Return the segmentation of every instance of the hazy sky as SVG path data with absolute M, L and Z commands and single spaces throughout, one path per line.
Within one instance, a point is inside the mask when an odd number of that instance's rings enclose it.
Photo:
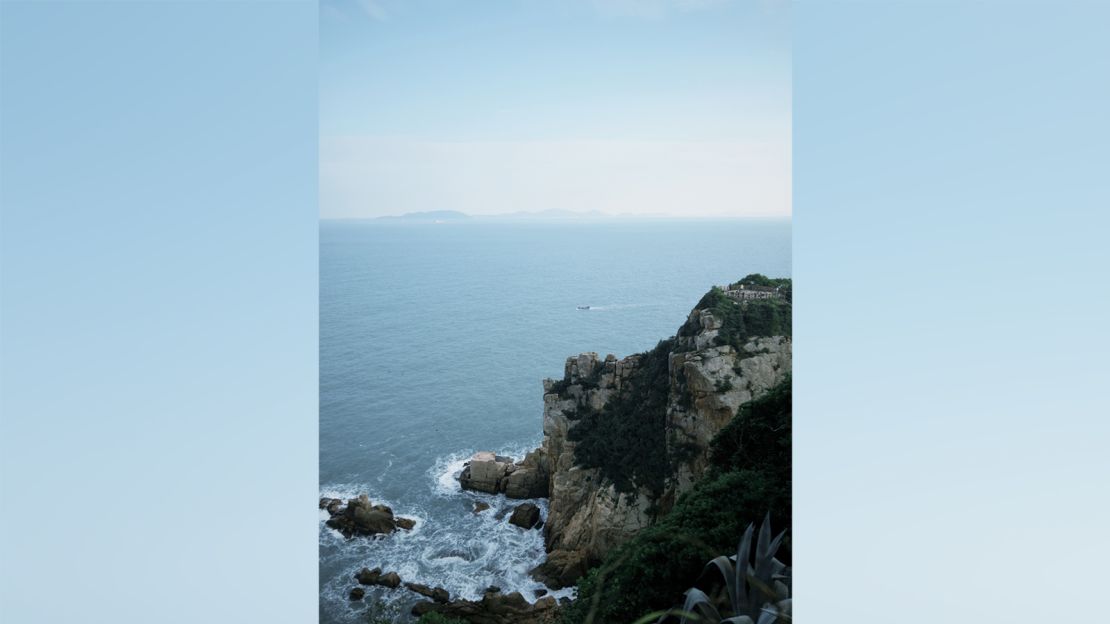
M 458 210 L 472 214 L 558 209 L 702 216 L 790 215 L 790 118 L 791 95 L 789 3 L 773 0 L 322 0 L 320 19 L 320 210 L 324 218 L 368 217 L 424 210 Z

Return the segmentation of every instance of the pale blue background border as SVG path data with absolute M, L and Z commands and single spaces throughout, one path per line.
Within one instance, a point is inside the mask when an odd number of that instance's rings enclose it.
M 316 615 L 316 307 L 316 9 L 312 3 L 123 3 L 2 5 L 2 331 L 0 605 L 4 622 L 306 622 Z M 1106 318 L 1108 92 L 1108 13 L 1096 3 L 798 2 L 795 8 L 796 527 L 798 617 L 804 622 L 1027 622 L 1057 616 L 1099 622 L 1108 547 Z
M 794 11 L 795 492 L 796 614 L 800 622 L 965 623 L 1103 620 L 1110 541 L 1110 402 L 1107 398 L 1110 305 L 1106 273 L 1110 265 L 1107 146 L 1110 142 L 1110 9 L 1094 2 L 851 2 L 798 2 Z
M 3 382 L 0 610 L 4 624 L 59 622 L 107 623 L 312 622 L 317 616 L 317 181 L 316 5 L 311 2 L 4 2 L 2 9 Z

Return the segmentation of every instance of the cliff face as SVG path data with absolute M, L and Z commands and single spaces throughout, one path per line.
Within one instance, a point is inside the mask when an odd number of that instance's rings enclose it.
M 710 440 L 735 417 L 738 407 L 780 383 L 792 370 L 788 302 L 731 302 L 718 297 L 692 311 L 677 335 L 650 352 L 619 359 L 610 354 L 601 360 L 596 353 L 586 353 L 567 359 L 563 380 L 544 380 L 543 446 L 529 457 L 548 478 L 549 511 L 545 532 L 550 558 L 536 573 L 552 585 L 570 584 L 578 571 L 653 522 L 704 473 L 708 464 Z M 769 305 L 785 311 L 786 328 L 780 335 L 758 335 L 760 327 L 776 326 L 747 319 L 745 315 L 762 314 Z

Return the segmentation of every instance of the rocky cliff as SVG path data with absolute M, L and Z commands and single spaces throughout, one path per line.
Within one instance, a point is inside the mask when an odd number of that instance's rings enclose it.
M 698 304 L 675 336 L 648 352 L 619 359 L 611 354 L 602 359 L 592 352 L 567 359 L 562 380 L 544 380 L 543 446 L 529 456 L 529 463 L 548 477 L 549 511 L 545 532 L 549 553 L 548 561 L 536 574 L 553 586 L 569 585 L 593 562 L 668 511 L 678 496 L 689 489 L 708 466 L 710 440 L 735 417 L 739 405 L 762 395 L 785 378 L 791 371 L 790 300 L 734 302 L 715 289 Z
M 716 288 L 705 295 L 673 337 L 661 342 L 652 350 L 620 359 L 610 354 L 603 359 L 591 351 L 567 359 L 562 380 L 544 379 L 543 444 L 519 462 L 487 452 L 475 454 L 459 478 L 464 488 L 520 498 L 549 497 L 549 512 L 544 529 L 549 558 L 533 573 L 551 587 L 567 587 L 605 554 L 668 512 L 680 495 L 689 490 L 708 468 L 711 440 L 734 418 L 741 404 L 760 397 L 791 374 L 790 281 L 751 276 L 780 285 L 784 294 L 768 286 L 766 299 L 737 299 Z

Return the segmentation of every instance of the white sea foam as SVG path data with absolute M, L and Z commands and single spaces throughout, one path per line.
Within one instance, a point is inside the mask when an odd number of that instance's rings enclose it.
M 353 606 L 346 596 L 355 584 L 353 576 L 362 566 L 397 572 L 403 580 L 446 588 L 453 598 L 479 599 L 488 586 L 497 585 L 504 592 L 519 592 L 530 601 L 536 600 L 535 591 L 543 589 L 556 598 L 573 597 L 574 588 L 552 591 L 529 576 L 529 571 L 544 561 L 545 553 L 542 531 L 521 529 L 508 523 L 507 516 L 523 501 L 462 490 L 456 480 L 473 451 L 466 450 L 439 457 L 427 472 L 431 510 L 415 505 L 399 505 L 379 498 L 363 484 L 335 484 L 321 488 L 321 496 L 348 499 L 366 492 L 374 502 L 390 505 L 396 514 L 418 519 L 413 531 L 400 531 L 385 537 L 344 539 L 339 533 L 323 526 L 328 514 L 321 512 L 321 559 L 329 565 L 348 568 L 350 574 L 325 580 L 321 588 L 322 606 L 334 620 L 354 622 L 365 619 L 365 603 L 359 602 Z M 403 620 L 409 607 L 421 597 L 406 589 L 366 588 L 369 600 L 397 613 L 397 618 Z M 498 454 L 520 459 L 535 446 L 520 445 L 496 450 Z M 541 511 L 541 518 L 547 519 L 547 500 L 532 499 Z M 489 509 L 477 514 L 473 513 L 473 503 L 480 500 L 490 505 Z

